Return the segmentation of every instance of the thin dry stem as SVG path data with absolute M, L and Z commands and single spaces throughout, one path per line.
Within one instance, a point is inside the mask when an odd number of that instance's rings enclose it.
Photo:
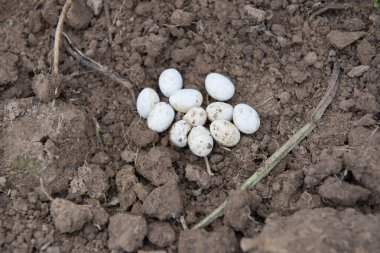
M 204 158 L 206 166 L 207 173 L 211 176 L 215 176 L 214 175 L 211 169 L 208 158 L 206 155 Z
M 58 74 L 59 72 L 59 50 L 61 42 L 61 35 L 66 14 L 68 10 L 72 3 L 72 0 L 67 0 L 64 6 L 60 15 L 55 34 L 54 49 L 54 53 L 53 72 L 54 74 Z
M 46 190 L 44 186 L 42 177 L 38 178 L 40 179 L 40 182 L 41 190 L 50 201 L 53 201 L 54 200 L 51 196 Z

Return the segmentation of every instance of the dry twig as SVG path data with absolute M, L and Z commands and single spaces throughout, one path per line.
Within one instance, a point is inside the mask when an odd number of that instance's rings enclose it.
M 95 61 L 82 53 L 79 49 L 74 46 L 71 40 L 66 33 L 62 32 L 63 38 L 64 36 L 63 44 L 67 52 L 75 58 L 83 65 L 99 72 L 108 77 L 114 81 L 122 85 L 128 89 L 131 95 L 133 103 L 136 101 L 135 92 L 134 94 L 133 88 L 133 84 L 129 81 L 119 76 L 114 73 L 108 68 Z
M 328 82 L 328 87 L 324 96 L 321 101 L 318 105 L 308 123 L 300 129 L 281 147 L 270 157 L 267 160 L 265 164 L 261 167 L 249 178 L 241 185 L 240 189 L 242 190 L 254 187 L 260 180 L 264 177 L 294 148 L 306 137 L 308 136 L 317 125 L 317 121 L 318 122 L 333 99 L 336 93 L 338 86 L 337 80 L 340 72 L 339 63 L 335 62 L 332 74 Z M 228 201 L 224 201 L 221 205 L 214 210 L 214 211 L 193 227 L 193 229 L 197 228 L 201 228 L 206 226 L 219 217 L 222 217 L 224 209 Z
M 58 68 L 59 62 L 59 50 L 61 39 L 61 35 L 63 28 L 64 20 L 67 12 L 72 3 L 72 0 L 67 0 L 64 6 L 60 15 L 56 30 L 55 34 L 54 49 L 54 53 L 53 72 L 54 74 L 58 74 L 59 72 L 59 66 Z
M 352 5 L 347 3 L 341 4 L 332 3 L 327 5 L 326 5 L 316 11 L 310 15 L 309 19 L 307 20 L 309 21 L 313 20 L 316 16 L 321 14 L 329 10 L 343 10 L 348 9 L 353 7 Z

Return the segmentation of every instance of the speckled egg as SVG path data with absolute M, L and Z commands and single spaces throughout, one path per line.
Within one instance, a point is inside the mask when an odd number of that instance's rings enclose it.
M 215 140 L 217 142 L 223 145 L 223 146 L 230 147 L 234 146 L 238 144 L 240 140 L 240 133 L 238 129 L 234 124 L 229 121 L 225 120 L 216 120 L 211 123 L 210 127 L 210 131 L 212 136 Z
M 222 102 L 216 102 L 209 104 L 206 109 L 207 115 L 209 120 L 212 122 L 216 120 L 226 120 L 231 121 L 232 119 L 233 111 L 233 107 L 229 104 Z
M 196 155 L 200 157 L 204 157 L 208 155 L 212 151 L 213 147 L 213 139 L 209 130 L 206 128 L 202 126 L 195 126 L 197 127 L 192 128 L 188 136 L 188 144 L 191 151 Z
M 178 121 L 174 124 L 173 125 L 170 131 L 170 135 L 169 137 L 171 142 L 176 146 L 181 148 L 186 146 L 188 141 L 188 137 L 187 136 L 190 131 L 192 127 L 187 123 L 183 120 L 179 120 L 181 121 Z
M 193 107 L 184 115 L 183 120 L 184 120 L 189 124 L 192 126 L 199 126 L 204 125 L 207 119 L 206 111 L 203 108 L 199 107 Z

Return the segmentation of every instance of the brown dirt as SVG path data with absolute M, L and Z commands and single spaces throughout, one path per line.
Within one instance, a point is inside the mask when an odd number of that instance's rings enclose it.
M 76 46 L 89 56 L 131 81 L 138 90 L 148 86 L 157 89 L 158 74 L 165 68 L 175 67 L 183 74 L 184 86 L 199 89 L 205 97 L 204 78 L 211 70 L 229 75 L 237 87 L 231 104 L 244 102 L 256 107 L 263 123 L 255 135 L 243 135 L 239 144 L 230 151 L 216 145 L 209 159 L 215 175 L 211 177 L 204 173 L 205 163 L 186 149 L 178 150 L 170 145 L 167 132 L 158 135 L 147 128 L 145 120 L 139 119 L 127 90 L 109 79 L 81 65 L 62 48 L 59 78 L 51 75 L 53 40 L 51 36 L 64 0 L 40 0 L 24 1 L 0 0 L 0 252 L 110 252 L 116 250 L 151 252 L 241 252 L 249 246 L 256 252 L 376 252 L 380 248 L 378 235 L 380 204 L 380 70 L 380 12 L 372 7 L 371 1 L 348 1 L 354 8 L 326 11 L 309 20 L 310 15 L 320 6 L 317 0 L 235 0 L 108 1 L 112 26 L 108 29 L 104 8 L 95 15 L 87 3 L 99 1 L 76 0 L 69 11 L 64 29 Z M 316 129 L 252 190 L 241 192 L 235 190 L 308 119 L 325 91 L 332 64 L 337 59 L 343 68 L 337 95 Z M 217 220 L 205 230 L 183 231 L 180 220 L 182 214 L 188 226 L 192 226 L 227 198 L 226 217 Z M 51 204 L 40 186 L 40 177 L 48 193 L 55 199 Z M 100 141 L 96 136 L 95 121 L 100 125 Z

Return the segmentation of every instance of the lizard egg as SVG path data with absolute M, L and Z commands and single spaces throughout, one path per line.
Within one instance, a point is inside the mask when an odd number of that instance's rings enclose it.
M 154 90 L 150 88 L 144 88 L 139 94 L 137 98 L 136 104 L 137 110 L 139 114 L 142 118 L 147 118 L 152 109 L 153 109 L 154 105 L 160 101 L 159 97 L 155 90 Z
M 175 91 L 173 95 L 170 96 L 169 101 L 169 102 L 173 108 L 177 111 L 184 113 L 188 112 L 191 108 L 195 107 L 199 107 L 202 104 L 203 100 L 202 94 L 197 90 L 193 89 L 182 89 Z
M 234 124 L 229 121 L 225 120 L 216 120 L 211 123 L 210 127 L 210 131 L 212 136 L 216 141 L 224 146 L 229 147 L 235 146 L 240 140 L 240 134 L 239 130 Z
M 162 132 L 169 128 L 175 116 L 175 113 L 173 109 L 168 103 L 164 102 L 158 102 L 153 108 L 148 117 L 147 122 L 149 128 L 157 132 Z
M 221 74 L 217 73 L 212 73 L 208 74 L 205 80 L 205 86 L 208 93 L 211 97 L 219 101 L 224 101 L 229 100 L 233 96 L 235 91 L 235 87 L 233 83 L 228 78 Z
M 176 91 L 182 88 L 183 84 L 183 80 L 181 75 L 178 70 L 177 70 L 173 68 L 170 68 L 165 70 L 160 74 L 159 81 L 159 87 L 164 96 L 169 97 Z
M 187 136 L 192 127 L 183 120 L 179 120 L 181 121 L 177 121 L 172 127 L 170 131 L 170 140 L 175 146 L 180 147 L 184 147 L 187 145 L 188 139 L 188 137 Z
M 232 119 L 233 111 L 233 107 L 229 104 L 222 102 L 216 102 L 209 104 L 206 109 L 207 115 L 209 120 L 212 122 L 216 120 L 226 120 L 231 121 Z
M 254 133 L 259 129 L 260 123 L 260 119 L 258 114 L 255 109 L 250 106 L 246 104 L 240 104 L 236 105 L 233 111 L 233 121 L 234 123 L 240 131 L 246 134 L 250 134 Z
M 192 152 L 193 153 L 198 156 L 203 157 L 207 156 L 212 150 L 213 146 L 213 139 L 208 129 L 202 126 L 195 126 L 190 132 L 188 138 L 188 143 L 189 147 Z
M 206 112 L 203 108 L 199 107 L 193 107 L 184 115 L 183 120 L 185 120 L 187 124 L 191 125 L 192 126 L 200 126 L 204 125 L 207 119 Z

